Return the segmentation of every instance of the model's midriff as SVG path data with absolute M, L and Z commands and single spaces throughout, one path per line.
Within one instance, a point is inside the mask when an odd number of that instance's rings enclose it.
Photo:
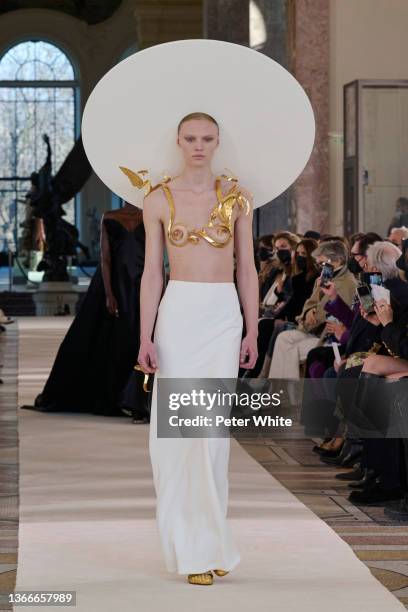
M 169 261 L 170 275 L 170 280 L 178 280 L 202 282 L 233 282 L 234 265 L 233 252 L 233 237 L 228 244 L 221 248 L 215 248 L 209 244 L 202 240 L 197 244 L 188 243 L 182 247 L 177 247 L 173 245 L 166 239 L 166 243 Z

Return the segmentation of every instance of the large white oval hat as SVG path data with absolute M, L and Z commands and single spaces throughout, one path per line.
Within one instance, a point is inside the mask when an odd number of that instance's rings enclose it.
M 254 208 L 268 203 L 288 188 L 304 169 L 313 148 L 315 132 L 314 114 L 308 97 L 296 79 L 278 63 L 257 51 L 241 45 L 214 40 L 193 39 L 160 44 L 135 53 L 112 68 L 98 83 L 90 95 L 83 113 L 82 134 L 85 151 L 96 174 L 115 193 L 126 201 L 141 207 L 145 193 L 133 185 L 120 167 L 136 172 L 148 169 L 148 177 L 153 185 L 163 180 L 164 175 L 173 176 L 180 174 L 183 167 L 183 159 L 177 142 L 177 125 L 183 117 L 193 112 L 204 112 L 215 118 L 220 127 L 220 143 L 212 161 L 213 174 L 235 175 L 241 185 L 252 193 Z

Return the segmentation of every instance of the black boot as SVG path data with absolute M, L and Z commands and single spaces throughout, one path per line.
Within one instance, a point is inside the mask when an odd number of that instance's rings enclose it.
M 383 401 L 383 393 L 386 384 L 385 377 L 362 371 L 359 376 L 357 388 L 353 398 L 351 408 L 348 412 L 347 417 L 347 421 L 351 423 L 353 427 L 358 429 L 359 433 L 362 437 L 378 437 L 378 424 L 375 419 L 381 411 L 381 407 L 384 407 L 383 413 L 386 413 L 386 405 Z
M 367 487 L 374 483 L 378 475 L 374 469 L 366 468 L 364 471 L 363 477 L 359 480 L 357 480 L 348 484 L 348 487 L 352 489 L 362 489 Z
M 350 502 L 359 505 L 382 505 L 389 501 L 397 500 L 403 498 L 403 491 L 398 487 L 390 489 L 383 489 L 379 483 L 376 483 L 360 491 L 355 491 L 351 492 L 348 498 Z
M 339 480 L 354 481 L 356 481 L 362 479 L 364 475 L 364 469 L 361 464 L 362 463 L 356 463 L 353 470 L 348 472 L 341 473 L 335 474 L 335 478 Z
M 340 453 L 333 457 L 320 456 L 320 460 L 325 463 L 338 466 L 347 467 L 350 465 L 352 465 L 360 458 L 362 450 L 362 446 L 359 440 L 352 439 L 348 439 L 344 443 Z
M 393 506 L 385 507 L 384 510 L 384 514 L 389 518 L 393 520 L 399 521 L 408 522 L 408 493 L 406 493 L 403 499 L 401 499 L 399 503 Z

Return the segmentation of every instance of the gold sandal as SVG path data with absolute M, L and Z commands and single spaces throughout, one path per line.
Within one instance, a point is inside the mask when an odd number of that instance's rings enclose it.
M 208 571 L 208 572 L 196 574 L 189 574 L 188 577 L 188 581 L 190 584 L 207 585 L 212 585 L 213 583 L 213 576 L 211 571 Z
M 214 572 L 217 576 L 222 577 L 228 574 L 230 572 L 220 569 L 213 569 Z

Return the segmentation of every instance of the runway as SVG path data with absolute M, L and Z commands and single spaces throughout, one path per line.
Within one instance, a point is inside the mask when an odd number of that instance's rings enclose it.
M 287 612 L 303 611 L 310 612 L 391 612 L 405 610 L 404 606 L 378 582 L 342 539 L 267 472 L 233 439 L 231 445 L 229 514 L 233 531 L 243 558 L 238 568 L 225 578 L 217 578 L 213 586 L 205 588 L 187 584 L 185 577 L 166 573 L 164 568 L 155 521 L 155 499 L 148 450 L 148 426 L 133 425 L 126 419 L 74 414 L 48 414 L 19 410 L 20 476 L 20 516 L 18 565 L 16 590 L 76 590 L 76 610 L 83 612 L 125 612 L 166 610 L 170 612 L 247 611 L 249 607 Z M 71 319 L 64 317 L 28 317 L 19 319 L 19 405 L 30 403 L 41 389 L 51 366 L 58 346 Z M 56 606 L 47 606 L 47 610 L 62 610 Z M 23 608 L 28 611 L 40 609 L 35 606 Z

